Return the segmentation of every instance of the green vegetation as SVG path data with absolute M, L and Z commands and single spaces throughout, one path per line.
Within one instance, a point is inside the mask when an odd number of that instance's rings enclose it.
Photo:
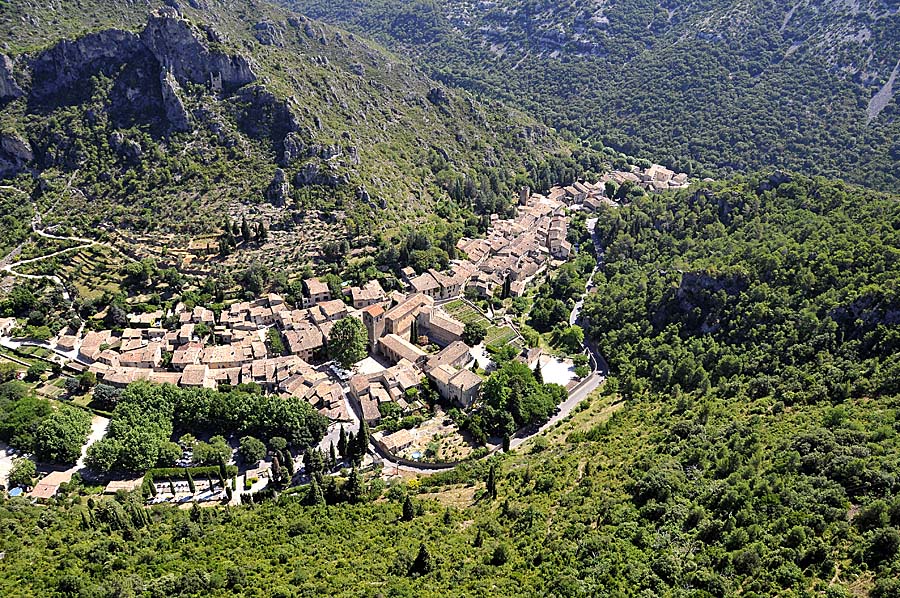
M 337 321 L 332 329 L 328 345 L 329 355 L 344 367 L 348 368 L 366 357 L 368 337 L 365 328 L 359 319 L 349 316 Z
M 896 315 L 900 277 L 896 268 L 900 206 L 896 199 L 820 179 L 777 175 L 741 179 L 671 196 L 646 198 L 618 211 L 604 211 L 597 226 L 606 248 L 607 267 L 598 281 L 597 292 L 586 302 L 585 313 L 602 352 L 616 369 L 621 391 L 628 397 L 674 389 L 705 392 L 714 385 L 732 397 L 762 398 L 776 392 L 786 405 L 897 393 L 900 368 Z
M 8 476 L 8 483 L 11 488 L 17 486 L 26 487 L 30 487 L 37 473 L 36 466 L 33 460 L 26 458 L 19 458 L 14 460 Z
M 519 428 L 540 424 L 548 419 L 558 404 L 565 400 L 566 393 L 565 388 L 555 384 L 545 384 L 535 378 L 534 372 L 526 365 L 518 361 L 510 360 L 502 364 L 499 369 L 491 374 L 484 383 L 482 390 L 483 406 L 471 414 L 462 422 L 461 427 L 471 433 L 476 440 L 483 443 L 490 436 L 500 437 L 508 440 Z
M 889 189 L 900 180 L 898 102 L 889 100 L 883 112 L 870 122 L 866 106 L 887 80 L 897 62 L 899 15 L 872 5 L 856 9 L 836 3 L 820 5 L 725 1 L 666 4 L 636 0 L 607 4 L 565 0 L 546 2 L 507 0 L 473 5 L 457 0 L 437 3 L 394 0 L 290 0 L 302 12 L 371 36 L 417 61 L 442 81 L 503 100 L 595 147 L 661 162 L 694 176 L 721 175 L 773 166 L 837 177 Z
M 87 412 L 64 404 L 55 403 L 36 397 L 25 383 L 15 381 L 0 384 L 0 440 L 26 453 L 33 453 L 39 461 L 67 464 L 75 463 L 80 456 L 81 448 L 89 434 L 91 417 Z
M 105 472 L 113 470 L 145 471 L 160 462 L 160 448 L 169 441 L 176 429 L 199 432 L 252 434 L 262 438 L 283 437 L 293 446 L 301 449 L 321 440 L 326 428 L 326 421 L 304 399 L 262 395 L 258 390 L 238 388 L 223 393 L 207 389 L 180 389 L 172 386 L 137 383 L 128 386 L 116 403 L 107 436 L 89 447 L 88 461 L 92 468 Z M 200 463 L 218 463 L 220 458 L 230 458 L 231 450 L 221 437 L 214 437 L 210 442 L 194 445 L 195 460 Z

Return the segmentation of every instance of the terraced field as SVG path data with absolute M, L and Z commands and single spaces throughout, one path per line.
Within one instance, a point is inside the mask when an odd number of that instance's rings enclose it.
M 81 297 L 90 299 L 101 296 L 105 291 L 119 293 L 121 277 L 119 272 L 124 262 L 123 258 L 110 249 L 98 244 L 61 255 L 17 267 L 17 271 L 29 275 L 57 275 Z
M 456 319 L 464 324 L 472 322 L 480 322 L 486 326 L 487 334 L 484 342 L 486 347 L 499 347 L 511 343 L 521 348 L 522 344 L 517 332 L 507 325 L 497 326 L 483 314 L 469 304 L 462 300 L 455 300 L 442 306 L 444 310 Z

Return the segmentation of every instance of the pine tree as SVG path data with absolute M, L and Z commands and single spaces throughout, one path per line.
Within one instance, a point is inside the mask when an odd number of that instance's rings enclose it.
M 241 235 L 245 243 L 249 243 L 251 239 L 251 233 L 250 228 L 245 216 L 244 215 L 241 225 Z
M 337 448 L 338 452 L 342 459 L 347 459 L 348 439 L 343 425 L 341 425 L 339 439 Z
M 481 528 L 478 528 L 473 544 L 474 547 L 479 548 L 483 546 L 483 539 L 482 532 Z
M 415 516 L 415 508 L 413 504 L 412 500 L 409 495 L 407 495 L 402 506 L 402 521 L 412 521 Z
M 256 236 L 257 242 L 261 244 L 266 242 L 268 239 L 268 232 L 263 222 L 260 222 L 257 227 Z

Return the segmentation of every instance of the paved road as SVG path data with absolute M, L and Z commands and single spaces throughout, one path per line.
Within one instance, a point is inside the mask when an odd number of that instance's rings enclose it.
M 593 372 L 569 394 L 567 400 L 560 404 L 557 413 L 553 416 L 537 430 L 522 436 L 516 436 L 510 440 L 510 449 L 515 449 L 530 438 L 545 431 L 570 415 L 573 410 L 595 390 L 605 380 L 605 376 L 599 372 Z

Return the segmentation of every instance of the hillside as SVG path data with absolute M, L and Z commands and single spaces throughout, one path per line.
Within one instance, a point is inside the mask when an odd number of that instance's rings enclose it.
M 448 204 L 448 189 L 469 180 L 472 211 L 502 209 L 516 185 L 555 157 L 573 163 L 569 149 L 545 126 L 493 102 L 484 103 L 433 81 L 398 58 L 355 36 L 263 3 L 223 1 L 179 3 L 177 9 L 157 3 L 61 2 L 50 4 L 17 0 L 0 4 L 0 99 L 2 103 L 0 176 L 31 196 L 46 226 L 59 225 L 81 235 L 105 231 L 124 247 L 131 247 L 140 255 L 149 247 L 185 247 L 192 236 L 219 231 L 227 215 L 263 223 L 274 231 L 278 247 L 297 247 L 296 265 L 320 256 L 327 241 L 351 236 L 362 245 L 370 235 L 394 231 L 401 222 L 425 221 L 438 204 Z M 27 216 L 17 223 L 18 235 L 2 241 L 8 250 L 24 237 Z
M 441 79 L 511 101 L 550 124 L 593 142 L 599 141 L 624 153 L 663 161 L 680 171 L 721 175 L 773 166 L 843 178 L 887 190 L 900 183 L 900 156 L 896 74 L 900 60 L 900 18 L 895 7 L 878 2 L 849 3 L 824 0 L 803 0 L 793 3 L 675 0 L 660 3 L 641 0 L 602 1 L 450 2 L 346 1 L 296 0 L 290 3 L 306 14 L 364 32 L 410 56 Z
M 572 417 L 514 452 L 385 488 L 380 480 L 370 483 L 360 504 L 304 505 L 316 495 L 307 488 L 255 506 L 188 511 L 156 506 L 147 518 L 129 497 L 84 504 L 80 497 L 59 498 L 50 510 L 15 499 L 0 506 L 0 519 L 5 527 L 0 583 L 3 592 L 24 595 L 78 595 L 333 596 L 807 596 L 888 598 L 900 592 L 900 528 L 898 402 L 897 232 L 900 224 L 899 199 L 822 179 L 780 174 L 754 176 L 641 199 L 628 207 L 603 211 L 597 229 L 607 248 L 596 290 L 585 306 L 593 335 L 607 352 L 614 377 Z

